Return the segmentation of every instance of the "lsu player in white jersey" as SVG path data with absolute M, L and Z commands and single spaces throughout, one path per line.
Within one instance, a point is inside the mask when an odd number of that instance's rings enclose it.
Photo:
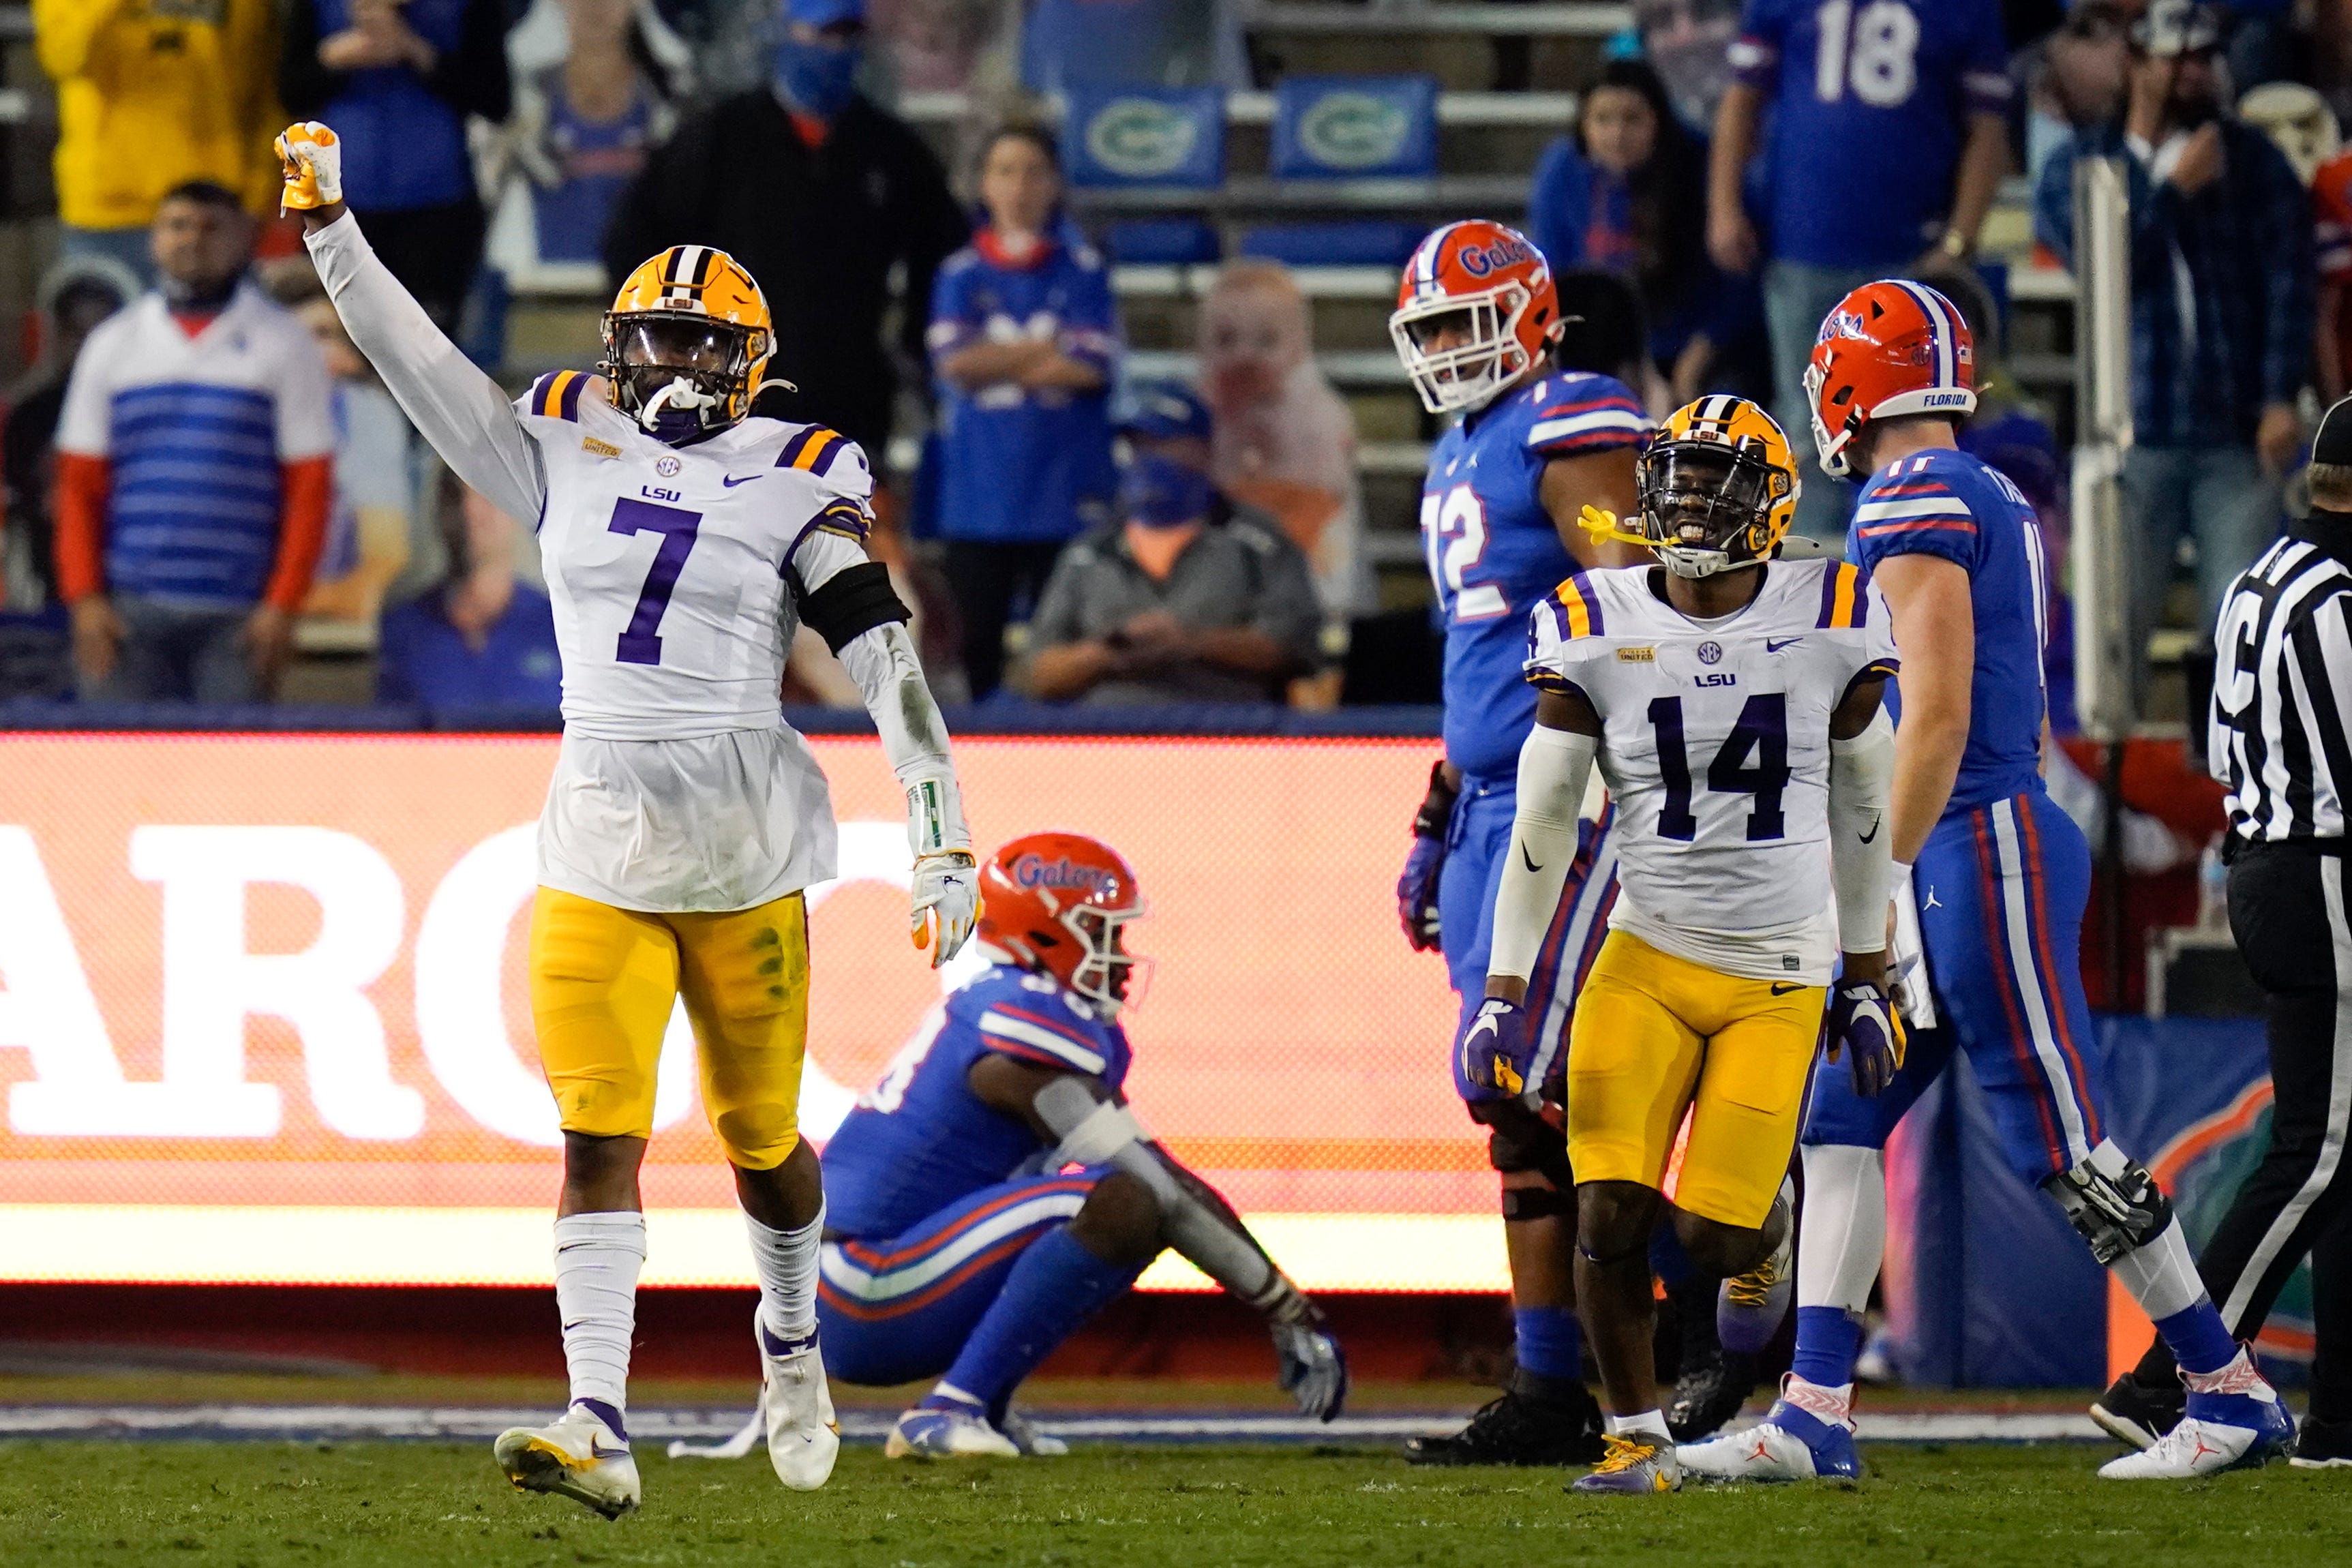
M 1465 1075 L 1508 1087 L 1527 1070 L 1525 987 L 1576 848 L 1578 815 L 1595 763 L 1620 810 L 1620 894 L 1572 1022 L 1567 1069 L 1568 1156 L 1578 1184 L 1577 1294 L 1605 1388 L 1607 1456 L 1574 1489 L 1597 1492 L 1670 1491 L 1681 1477 L 1653 1378 L 1650 1242 L 1677 1132 L 1690 1117 L 1670 1218 L 1695 1264 L 1762 1293 L 1790 1273 L 1790 1208 L 1784 1184 L 1826 1007 L 1831 1055 L 1850 1051 L 1858 1085 L 1872 1092 L 1895 1068 L 1900 1041 L 1883 984 L 1892 868 L 1883 820 L 1894 741 L 1879 699 L 1895 661 L 1885 607 L 1861 572 L 1834 559 L 1775 560 L 1795 507 L 1800 483 L 1785 435 L 1755 404 L 1717 395 L 1675 413 L 1640 458 L 1638 531 L 1588 510 L 1589 531 L 1650 550 L 1654 565 L 1577 572 L 1532 614 L 1526 676 L 1540 691 L 1536 724 L 1520 754 L 1514 844 L 1498 889 L 1486 1002 L 1462 1043 Z
M 786 1487 L 813 1490 L 830 1476 L 839 1441 L 816 1341 L 814 1295 L 823 1222 L 822 1172 L 796 1124 L 809 989 L 804 887 L 835 874 L 835 829 L 825 780 L 806 743 L 780 719 L 778 686 L 795 625 L 821 632 L 859 685 L 908 799 L 915 940 L 942 963 L 961 948 L 975 920 L 978 888 L 948 742 L 884 568 L 866 553 L 871 475 L 858 448 L 829 430 L 748 416 L 772 341 L 767 308 L 752 279 L 724 254 L 691 245 L 663 252 L 632 273 L 605 319 L 601 375 L 560 371 L 513 403 L 449 342 L 375 257 L 341 200 L 340 146 L 331 130 L 310 121 L 283 134 L 284 207 L 302 213 L 310 252 L 347 329 L 416 426 L 459 477 L 511 516 L 535 520 L 563 659 L 564 737 L 541 822 L 530 963 L 533 1020 L 566 1142 L 556 1230 L 556 1286 L 572 1398 L 562 1417 L 500 1436 L 496 1458 L 516 1487 L 566 1495 L 616 1519 L 642 1495 L 625 1430 L 625 1382 L 646 1232 L 636 1178 L 651 1127 L 656 1064 L 673 1007 L 681 998 L 695 1030 L 704 1109 L 732 1168 L 762 1291 L 756 1320 L 772 1461 Z

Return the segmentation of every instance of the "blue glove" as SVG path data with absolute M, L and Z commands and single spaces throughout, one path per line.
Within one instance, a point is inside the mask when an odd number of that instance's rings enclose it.
M 1824 1042 L 1829 1061 L 1835 1063 L 1845 1049 L 1852 1052 L 1851 1070 L 1856 1093 L 1873 1098 L 1888 1086 L 1904 1063 L 1906 1041 L 1900 1017 L 1882 986 L 1865 980 L 1843 980 L 1832 985 L 1824 1017 Z
M 1458 1075 L 1466 1090 L 1483 1090 L 1465 1098 L 1496 1100 L 1521 1098 L 1528 1089 L 1528 1076 L 1532 1068 L 1534 1044 L 1524 1010 L 1517 1005 L 1496 997 L 1486 998 L 1463 1030 L 1456 1046 Z
M 1413 825 L 1414 841 L 1397 889 L 1401 923 L 1414 952 L 1443 951 L 1438 900 L 1439 881 L 1445 858 L 1448 829 L 1459 790 L 1446 781 L 1443 760 L 1433 765 L 1429 788 L 1416 813 Z

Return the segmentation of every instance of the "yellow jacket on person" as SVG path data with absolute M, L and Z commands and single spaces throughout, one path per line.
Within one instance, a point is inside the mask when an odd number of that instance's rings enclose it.
M 279 121 L 275 88 L 278 40 L 274 0 L 33 0 L 37 56 L 58 90 L 60 128 L 54 169 L 61 220 L 77 227 L 118 228 L 147 225 L 165 191 L 191 179 L 208 179 L 242 194 L 256 213 L 273 208 L 279 174 L 270 143 Z

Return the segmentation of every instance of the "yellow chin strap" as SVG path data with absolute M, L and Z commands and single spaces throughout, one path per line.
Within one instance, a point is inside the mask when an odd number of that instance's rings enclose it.
M 1596 544 L 1607 542 L 1622 542 L 1651 551 L 1657 549 L 1658 541 L 1624 530 L 1617 513 L 1588 504 L 1581 509 L 1579 524 Z

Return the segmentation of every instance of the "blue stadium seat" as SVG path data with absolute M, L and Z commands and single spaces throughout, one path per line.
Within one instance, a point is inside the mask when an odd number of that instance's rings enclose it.
M 1246 230 L 1240 238 L 1239 255 L 1277 261 L 1290 267 L 1379 266 L 1402 267 L 1427 231 L 1423 225 L 1403 221 L 1363 220 L 1341 222 L 1259 226 Z
M 1211 264 L 1222 259 L 1222 243 L 1215 228 L 1202 219 L 1187 217 L 1124 220 L 1110 224 L 1102 235 L 1101 247 L 1115 263 L 1143 265 Z
M 1209 189 L 1223 184 L 1225 171 L 1225 117 L 1223 90 L 1216 88 L 1168 89 L 1139 85 L 1074 87 L 1067 91 L 1060 138 L 1063 162 L 1071 186 L 1082 188 L 1165 187 Z
M 1430 177 L 1437 174 L 1437 80 L 1432 77 L 1313 77 L 1288 78 L 1277 86 L 1269 172 L 1279 180 L 1314 180 Z
M 1246 86 L 1246 65 L 1237 27 L 1223 6 L 1198 0 L 1034 0 L 1023 25 L 1020 65 L 1024 86 L 1040 94 L 1066 93 L 1079 87 L 1129 84 L 1187 87 L 1213 83 Z

